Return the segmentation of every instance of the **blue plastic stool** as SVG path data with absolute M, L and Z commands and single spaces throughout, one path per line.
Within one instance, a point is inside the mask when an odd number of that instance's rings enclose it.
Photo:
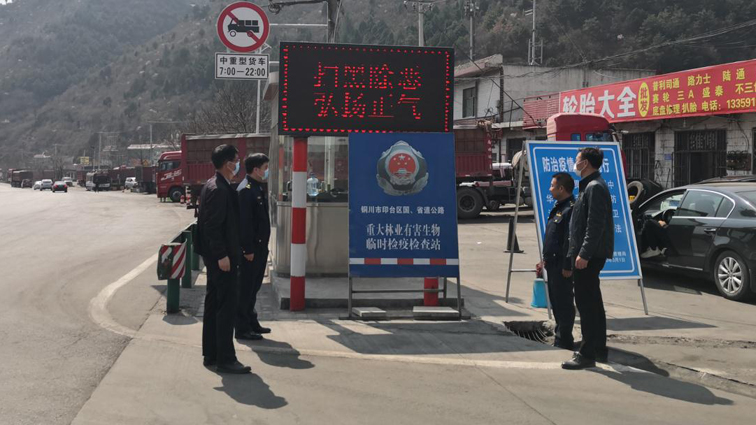
M 546 286 L 544 280 L 540 278 L 535 278 L 533 285 L 533 293 L 532 298 L 531 307 L 538 308 L 547 308 L 548 304 L 547 305 Z

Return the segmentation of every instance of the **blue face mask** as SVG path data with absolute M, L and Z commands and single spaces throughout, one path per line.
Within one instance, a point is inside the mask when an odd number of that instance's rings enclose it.
M 240 169 L 240 162 L 236 162 L 234 171 L 234 175 L 237 175 L 239 173 Z
M 269 169 L 266 169 L 264 173 L 263 180 L 267 180 L 269 176 Z

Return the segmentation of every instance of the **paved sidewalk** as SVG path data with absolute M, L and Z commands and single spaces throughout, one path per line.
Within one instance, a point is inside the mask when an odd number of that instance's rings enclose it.
M 223 376 L 203 367 L 200 344 L 202 319 L 197 305 L 204 287 L 202 274 L 195 289 L 182 292 L 186 314 L 165 316 L 160 306 L 153 312 L 77 416 L 72 424 L 234 424 L 343 423 L 378 424 L 457 423 L 572 424 L 596 423 L 623 424 L 634 422 L 647 424 L 678 423 L 699 424 L 747 422 L 756 407 L 756 400 L 616 365 L 607 365 L 588 371 L 573 372 L 560 370 L 560 362 L 570 355 L 566 352 L 510 335 L 481 320 L 458 322 L 357 322 L 337 320 L 340 311 L 319 310 L 313 313 L 292 313 L 269 308 L 276 303 L 269 284 L 262 290 L 262 319 L 274 330 L 264 341 L 237 345 L 239 360 L 253 367 L 253 375 Z

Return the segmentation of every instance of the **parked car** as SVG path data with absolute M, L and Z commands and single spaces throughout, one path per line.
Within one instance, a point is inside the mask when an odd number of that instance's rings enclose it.
M 643 247 L 643 223 L 656 227 L 653 223 L 644 223 L 648 220 L 661 221 L 667 225 L 661 227 L 666 245 L 664 254 L 642 259 L 643 266 L 659 267 L 691 273 L 711 279 L 721 294 L 728 299 L 742 301 L 756 297 L 756 183 L 744 182 L 720 182 L 685 186 L 664 191 L 649 199 L 633 211 L 638 246 Z
M 52 190 L 53 182 L 51 179 L 42 179 L 41 182 L 40 191 L 48 189 L 48 190 Z
M 74 185 L 73 179 L 70 177 L 63 177 L 63 179 L 62 181 L 69 187 L 73 187 Z
M 32 185 L 33 190 L 40 190 L 41 188 L 42 182 L 40 181 L 36 181 L 35 183 L 34 181 L 33 187 Z M 23 183 L 22 186 L 23 188 Z
M 126 189 L 133 190 L 137 185 L 136 177 L 127 177 L 124 184 Z
M 56 192 L 62 191 L 67 193 L 68 187 L 68 186 L 65 182 L 61 181 L 56 181 L 53 185 L 51 189 L 53 193 Z

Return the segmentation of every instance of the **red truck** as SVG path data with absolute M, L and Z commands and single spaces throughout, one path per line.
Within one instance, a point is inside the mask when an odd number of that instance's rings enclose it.
M 192 203 L 196 202 L 196 198 L 207 179 L 213 176 L 215 172 L 211 159 L 212 151 L 220 144 L 231 144 L 236 146 L 239 151 L 239 156 L 242 160 L 249 153 L 261 152 L 268 154 L 270 142 L 270 134 L 262 134 L 246 133 L 242 134 L 201 135 L 183 134 L 181 138 L 181 151 L 166 152 L 161 155 L 158 162 L 157 179 L 157 195 L 159 199 L 169 199 L 173 202 L 179 202 L 182 196 L 188 192 L 194 195 Z M 233 183 L 238 183 L 244 175 L 243 170 Z
M 108 171 L 110 177 L 112 190 L 122 190 L 128 177 L 136 177 L 136 171 L 134 167 L 130 167 L 120 166 L 112 169 Z
M 501 205 L 516 202 L 516 191 L 511 166 L 503 164 L 492 164 L 492 134 L 484 128 L 476 126 L 456 126 L 454 130 L 457 191 L 457 212 L 459 218 L 465 219 L 478 217 L 484 208 L 490 211 L 497 211 Z
M 174 202 L 179 202 L 184 193 L 184 174 L 182 164 L 181 151 L 172 151 L 162 153 L 159 158 L 156 174 L 157 196 L 160 200 L 169 199 Z
M 195 135 L 183 134 L 181 140 L 181 159 L 184 181 L 184 191 L 188 190 L 192 195 L 192 206 L 195 206 L 201 189 L 207 179 L 213 176 L 215 172 L 211 159 L 212 151 L 221 144 L 231 144 L 238 148 L 241 161 L 241 171 L 231 184 L 238 183 L 244 176 L 244 158 L 250 153 L 263 153 L 268 154 L 270 145 L 270 134 L 242 133 L 244 134 L 202 135 Z
M 34 172 L 30 170 L 14 170 L 11 177 L 11 186 L 13 187 L 22 188 L 26 187 L 31 188 L 33 184 L 34 178 Z

